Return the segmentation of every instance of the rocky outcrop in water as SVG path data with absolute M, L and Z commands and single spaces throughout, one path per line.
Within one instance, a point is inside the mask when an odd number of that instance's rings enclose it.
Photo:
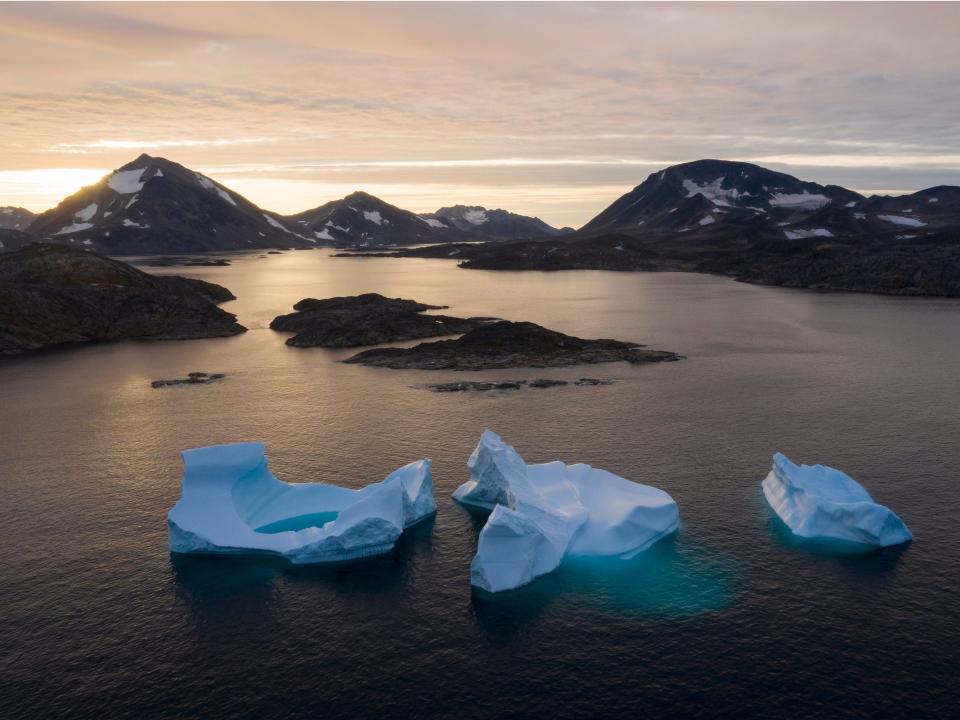
M 508 390 L 519 390 L 527 387 L 541 389 L 555 387 L 565 387 L 570 385 L 571 381 L 545 378 L 539 378 L 530 381 L 524 380 L 468 381 L 458 381 L 428 384 L 414 387 L 422 387 L 438 393 L 475 392 L 492 392 Z M 596 386 L 613 384 L 615 380 L 607 378 L 581 378 L 571 383 L 577 386 Z
M 191 372 L 184 378 L 165 379 L 153 380 L 150 387 L 156 388 L 183 385 L 210 384 L 226 378 L 224 373 Z
M 377 348 L 365 351 L 348 358 L 344 362 L 396 369 L 433 369 L 478 370 L 526 367 L 553 367 L 619 361 L 635 363 L 680 360 L 682 356 L 671 352 L 648 349 L 637 343 L 605 339 L 585 340 L 547 329 L 530 322 L 499 321 L 476 328 L 457 339 L 423 343 L 411 348 Z
M 56 245 L 34 243 L 19 251 L 0 255 L 0 355 L 11 355 L 65 344 L 124 339 L 164 340 L 221 337 L 242 333 L 246 329 L 237 323 L 235 315 L 218 308 L 216 304 L 235 298 L 226 288 L 202 280 L 173 276 L 152 276 L 124 263 L 89 252 Z
M 286 341 L 287 345 L 298 347 L 354 347 L 464 333 L 479 327 L 490 319 L 482 318 L 460 318 L 441 315 L 425 315 L 424 311 L 440 309 L 446 306 L 429 305 L 412 300 L 391 299 L 375 293 L 324 299 L 304 299 L 293 306 L 296 312 L 276 317 L 270 324 L 271 329 L 297 333 Z

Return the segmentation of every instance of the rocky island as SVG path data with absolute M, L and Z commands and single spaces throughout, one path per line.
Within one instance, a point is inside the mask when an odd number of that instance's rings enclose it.
M 424 311 L 442 309 L 447 306 L 429 305 L 412 300 L 387 298 L 377 293 L 368 293 L 357 296 L 336 297 L 324 299 L 304 299 L 294 305 L 294 313 L 278 316 L 270 324 L 271 329 L 297 333 L 286 341 L 287 345 L 298 347 L 354 347 L 465 333 L 489 322 L 489 318 L 460 318 L 441 315 L 424 315 Z
M 529 367 L 554 367 L 620 361 L 636 363 L 680 360 L 683 356 L 671 352 L 648 349 L 637 343 L 606 339 L 588 340 L 566 335 L 529 322 L 498 321 L 480 326 L 455 339 L 423 343 L 411 348 L 373 348 L 348 358 L 343 362 L 395 369 L 432 369 L 477 370 Z
M 19 251 L 0 255 L 0 355 L 11 355 L 65 344 L 122 339 L 142 339 L 159 340 L 222 337 L 244 332 L 245 328 L 237 323 L 235 315 L 218 308 L 216 304 L 235 298 L 225 287 L 200 280 L 174 276 L 152 276 L 125 263 L 90 252 L 57 245 L 34 243 Z

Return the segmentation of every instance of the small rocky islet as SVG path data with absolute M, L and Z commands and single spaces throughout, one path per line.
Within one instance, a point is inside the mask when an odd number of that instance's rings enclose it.
M 285 342 L 294 347 L 346 348 L 449 335 L 461 335 L 457 338 L 423 343 L 410 348 L 372 348 L 347 358 L 342 362 L 394 369 L 426 369 L 481 370 L 512 368 L 544 368 L 621 361 L 633 363 L 676 361 L 684 357 L 673 352 L 650 349 L 638 343 L 606 339 L 588 340 L 560 333 L 530 322 L 516 322 L 487 317 L 462 318 L 424 313 L 448 307 L 397 298 L 391 299 L 375 293 L 364 295 L 302 300 L 294 306 L 295 313 L 279 316 L 270 323 L 271 329 L 296 333 Z M 518 389 L 528 381 L 478 382 L 474 388 L 462 383 L 441 383 L 431 387 L 437 391 Z M 539 379 L 529 383 L 532 388 L 566 384 L 563 380 Z M 583 384 L 604 384 L 602 380 L 584 379 Z
M 673 352 L 649 349 L 639 343 L 605 339 L 592 340 L 579 338 L 548 329 L 530 322 L 515 322 L 503 320 L 482 325 L 455 339 L 422 343 L 410 348 L 375 348 L 358 353 L 342 362 L 395 369 L 458 370 L 484 370 L 514 368 L 543 368 L 625 361 L 633 364 L 681 360 L 683 356 Z
M 597 386 L 614 384 L 615 380 L 607 378 L 583 378 L 573 381 L 543 378 L 530 381 L 520 380 L 477 381 L 456 381 L 444 383 L 436 383 L 418 386 L 439 393 L 474 392 L 490 392 L 520 390 L 526 387 L 542 389 L 546 388 L 572 385 L 579 386 Z
M 391 298 L 375 293 L 368 293 L 363 295 L 320 299 L 307 298 L 293 305 L 295 312 L 277 317 L 270 324 L 271 329 L 296 333 L 285 341 L 287 345 L 298 347 L 348 348 L 466 333 L 492 320 L 488 318 L 461 318 L 435 314 L 423 314 L 429 310 L 441 310 L 447 306 L 430 305 L 407 299 Z
M 173 386 L 186 385 L 210 384 L 221 380 L 226 377 L 225 373 L 208 373 L 207 372 L 190 372 L 185 378 L 161 379 L 151 381 L 151 388 L 159 388 Z

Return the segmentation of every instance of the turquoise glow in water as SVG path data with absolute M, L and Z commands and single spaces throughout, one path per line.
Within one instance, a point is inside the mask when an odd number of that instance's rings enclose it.
M 336 519 L 339 513 L 335 512 L 317 512 L 284 519 L 256 528 L 256 532 L 267 533 L 272 534 L 289 531 L 296 531 L 311 527 L 322 527 L 323 525 Z

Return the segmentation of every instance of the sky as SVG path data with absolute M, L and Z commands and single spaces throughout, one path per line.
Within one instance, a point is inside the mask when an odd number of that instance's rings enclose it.
M 900 193 L 960 180 L 960 3 L 602 3 L 336 3 L 332 4 L 188 3 L 0 3 L 0 204 L 43 210 L 143 152 L 162 156 L 207 174 L 265 208 L 284 213 L 299 212 L 360 189 L 418 213 L 457 203 L 501 207 L 561 225 L 580 226 L 623 193 L 666 165 L 708 157 L 751 161 L 816 182 L 840 184 L 865 193 Z

